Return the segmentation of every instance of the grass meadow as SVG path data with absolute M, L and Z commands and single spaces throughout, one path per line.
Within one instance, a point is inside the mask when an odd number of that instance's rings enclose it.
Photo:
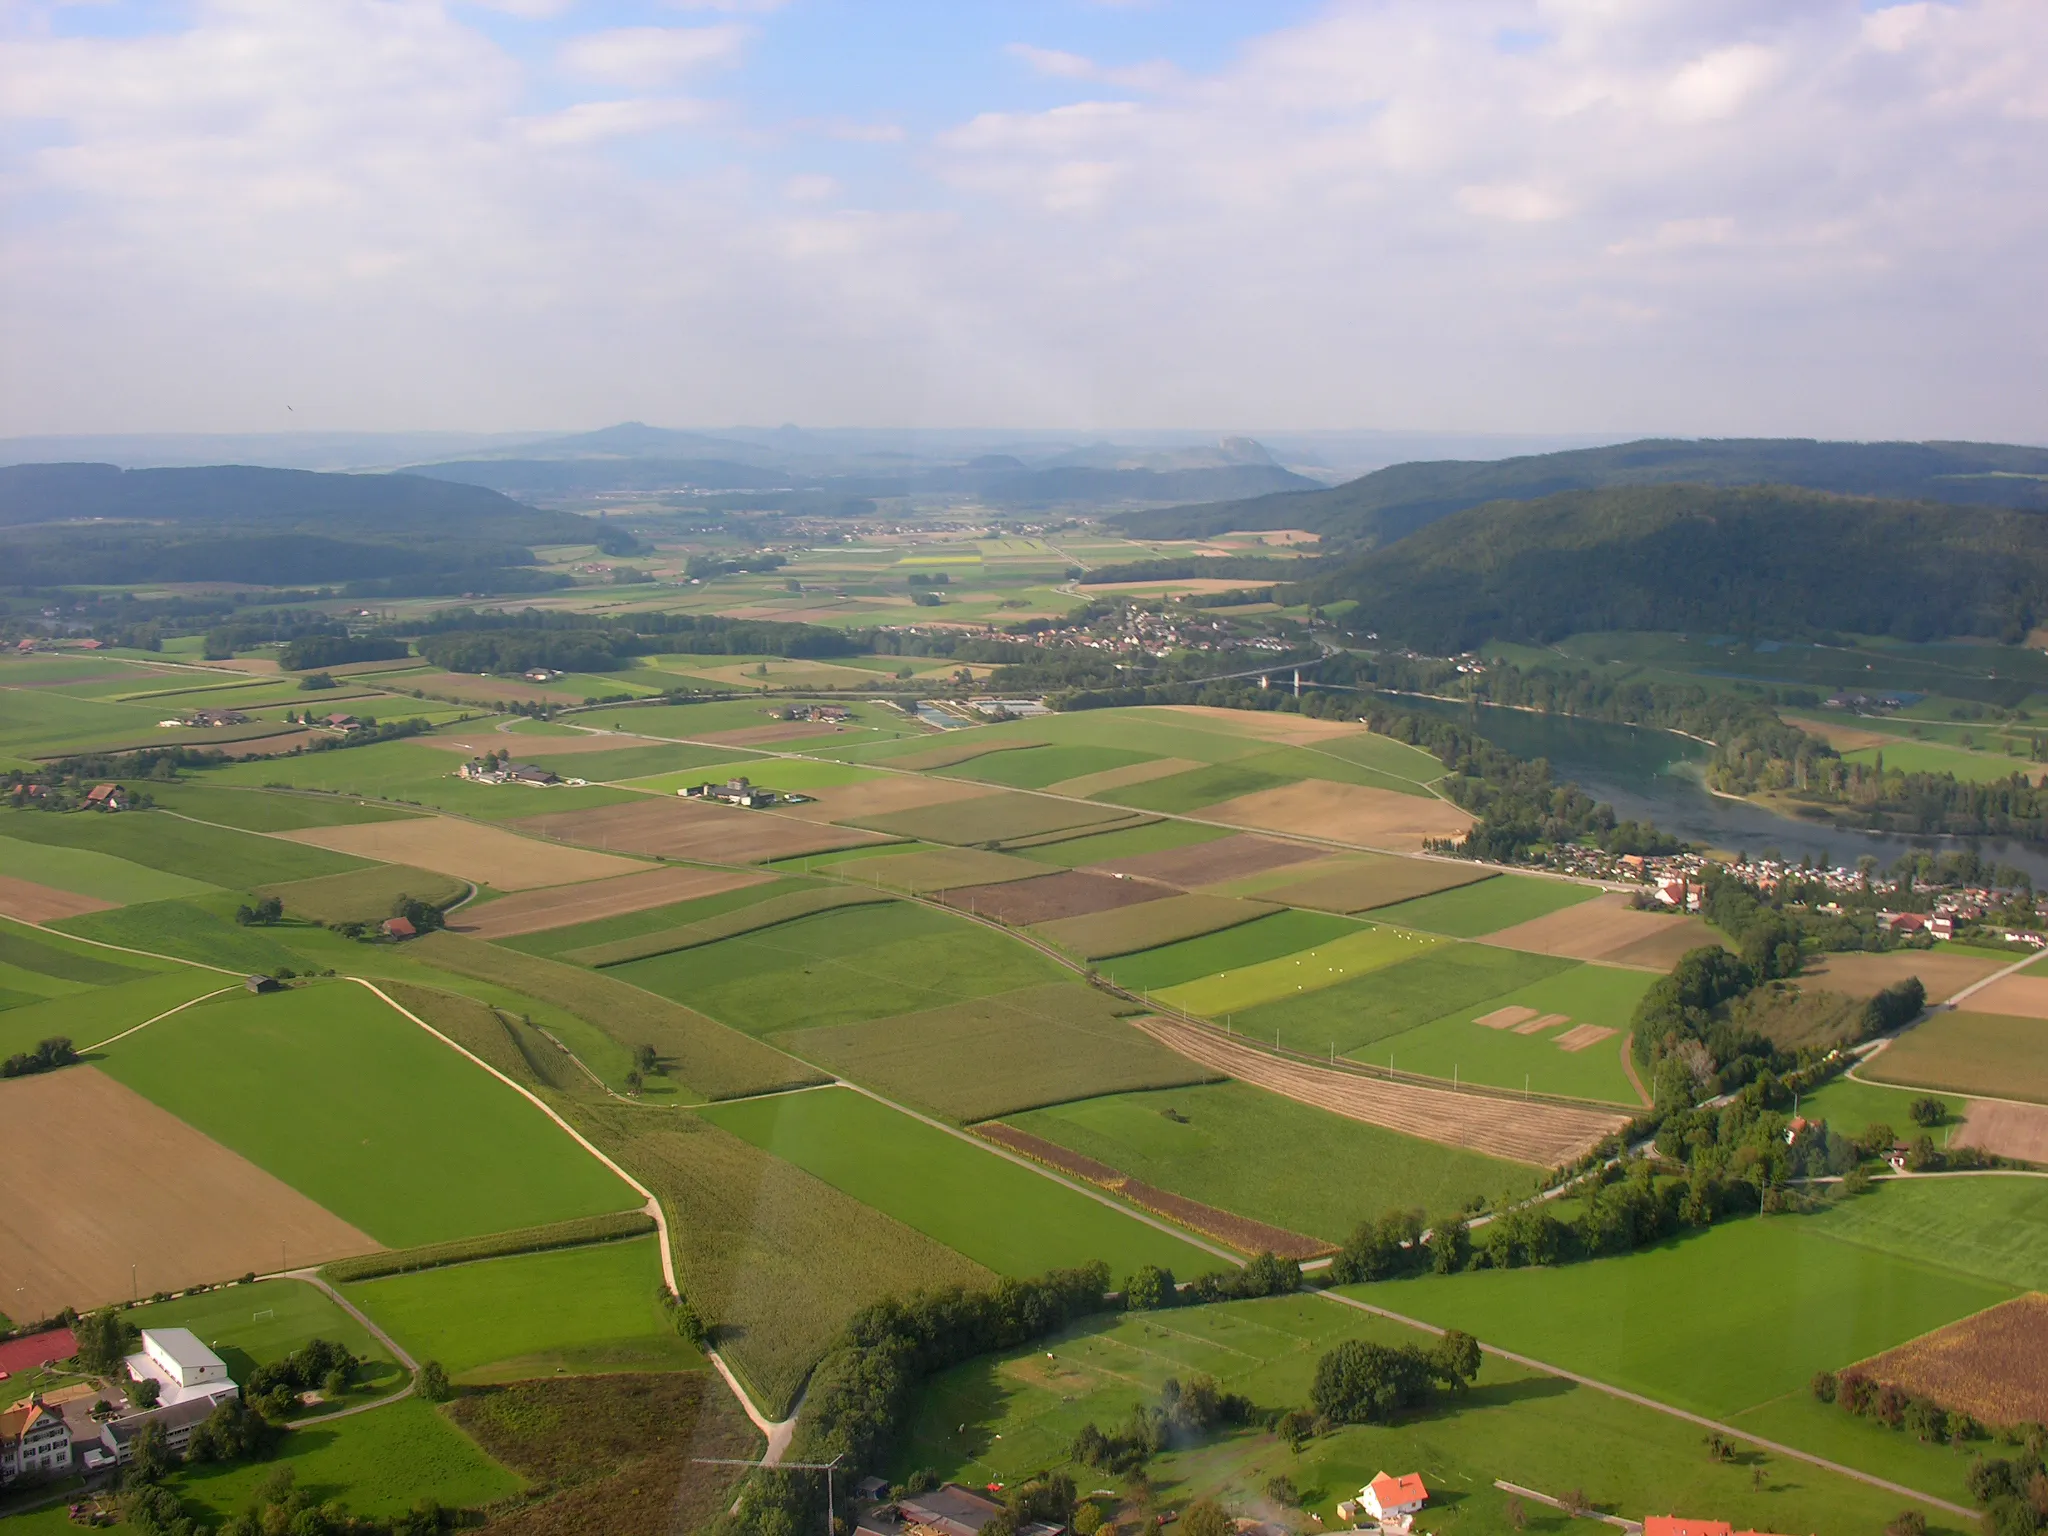
M 409 1246 L 629 1208 L 639 1203 L 633 1192 L 530 1104 L 359 987 L 334 981 L 281 993 L 200 1004 L 107 1050 L 101 1069 L 389 1246 Z
M 31 1049 L 44 1038 L 67 1036 L 82 1051 L 120 1032 L 221 987 L 235 984 L 235 979 L 210 971 L 180 966 L 82 994 L 72 990 L 0 1010 L 0 1057 Z
M 1233 763 L 1218 763 L 1105 792 L 1099 798 L 1109 803 L 1142 810 L 1173 814 L 1190 813 L 1239 796 L 1283 786 L 1305 776 L 1274 773 Z
M 16 840 L 94 851 L 223 889 L 244 890 L 255 884 L 303 879 L 364 868 L 364 861 L 321 849 L 152 812 L 127 812 L 114 815 L 67 815 L 22 811 L 0 815 L 0 834 Z
M 1040 745 L 981 756 L 947 770 L 947 775 L 1020 789 L 1042 789 L 1065 780 L 1156 759 L 1155 754 L 1123 747 L 1084 745 Z
M 408 813 L 386 805 L 370 804 L 339 795 L 294 793 L 253 788 L 241 788 L 200 781 L 187 781 L 165 785 L 151 783 L 148 788 L 158 807 L 178 814 L 247 831 L 263 833 L 323 826 L 363 824 L 404 818 Z
M 1213 841 L 1229 834 L 1228 830 L 1182 821 L 1162 820 L 1126 829 L 1082 835 L 1057 841 L 1017 847 L 1013 850 L 1019 856 L 1064 868 L 1074 868 L 1117 858 L 1125 858 Z
M 1361 930 L 1359 922 L 1330 914 L 1287 909 L 1225 931 L 1119 957 L 1102 969 L 1124 987 L 1142 991 L 1156 991 L 1297 954 Z
M 349 921 L 375 922 L 390 916 L 394 902 L 403 894 L 442 907 L 468 892 L 469 881 L 400 864 L 380 864 L 347 873 L 260 887 L 253 894 L 279 897 L 288 913 L 326 923 Z
M 624 779 L 634 788 L 668 795 L 705 782 L 721 783 L 735 777 L 745 777 L 755 784 L 784 793 L 802 794 L 867 782 L 883 776 L 878 772 L 838 762 L 795 757 L 756 756 L 740 759 L 708 749 L 682 749 L 706 753 L 706 761 L 667 765 L 654 772 L 642 768 L 638 774 L 607 771 L 606 780 Z M 592 757 L 609 771 L 611 754 L 579 754 L 579 760 L 588 764 Z M 800 740 L 784 745 L 800 748 L 805 744 Z M 581 771 L 591 777 L 588 765 Z M 662 752 L 679 749 L 647 749 Z M 620 755 L 639 756 L 638 752 Z
M 1699 1427 L 1490 1357 L 1472 1391 L 1386 1425 L 1348 1427 L 1310 1441 L 1299 1454 L 1262 1428 L 1233 1430 L 1153 1459 L 1152 1500 L 1161 1509 L 1183 1508 L 1199 1495 L 1217 1496 L 1234 1512 L 1286 1516 L 1263 1495 L 1268 1479 L 1285 1474 L 1302 1492 L 1299 1517 L 1316 1516 L 1321 1529 L 1342 1529 L 1335 1507 L 1381 1470 L 1423 1470 L 1432 1491 L 1426 1529 L 1455 1536 L 1515 1529 L 1498 1478 L 1557 1494 L 1579 1486 L 1600 1509 L 1639 1521 L 1649 1512 L 1700 1511 L 1761 1529 L 1847 1536 L 1880 1529 L 1900 1509 L 1900 1498 L 1803 1465 L 1772 1459 L 1756 1481 L 1750 1460 L 1721 1464 L 1701 1453 Z M 1204 1373 L 1265 1408 L 1305 1404 L 1319 1356 L 1347 1338 L 1391 1345 L 1429 1342 L 1412 1330 L 1308 1294 L 1290 1297 L 1102 1318 L 1008 1355 L 976 1359 L 934 1378 L 888 1474 L 899 1478 L 924 1465 L 970 1486 L 1013 1481 L 1066 1464 L 1067 1449 L 1081 1424 L 1119 1425 L 1134 1404 L 1155 1399 L 1165 1378 Z M 1586 1528 L 1561 1513 L 1525 1501 L 1523 1530 L 1560 1535 Z M 1102 1482 L 1096 1470 L 1068 1465 L 1084 1489 Z
M 1005 1117 L 1005 1122 L 1173 1193 L 1341 1244 L 1359 1223 L 1393 1209 L 1456 1210 L 1471 1196 L 1496 1197 L 1527 1192 L 1531 1172 L 1517 1165 L 1387 1131 L 1236 1082 L 1099 1096 Z
M 760 1037 L 791 1029 L 860 1022 L 1063 979 L 1064 970 L 1021 943 L 969 921 L 906 903 L 834 910 L 704 946 L 610 968 L 607 974 L 692 1006 L 729 1025 Z
M 678 1333 L 656 1297 L 663 1281 L 656 1236 L 648 1236 L 587 1246 L 448 1266 L 348 1285 L 344 1292 L 417 1359 L 434 1359 L 463 1382 L 486 1383 L 553 1375 L 694 1369 L 705 1364 L 702 1354 Z
M 1227 1266 L 1223 1259 L 993 1152 L 914 1119 L 854 1090 L 827 1088 L 708 1108 L 700 1112 L 714 1123 L 1001 1274 L 1023 1277 L 1103 1259 L 1118 1279 L 1148 1262 L 1188 1275 Z
M 787 879 L 744 887 L 686 901 L 496 940 L 500 945 L 540 956 L 553 957 L 572 951 L 632 939 L 724 915 L 810 885 Z
M 1876 1085 L 1840 1075 L 1805 1096 L 1800 1101 L 1799 1112 L 1809 1118 L 1827 1121 L 1835 1131 L 1854 1137 L 1861 1136 L 1872 1124 L 1888 1125 L 1899 1138 L 1909 1132 L 1918 1133 L 1909 1110 L 1914 1100 L 1927 1096 L 1924 1091 Z M 1947 1132 L 1962 1115 L 1966 1100 L 1959 1095 L 1934 1095 L 1942 1099 L 1947 1111 L 1947 1126 L 1933 1132 L 1938 1143 L 1945 1142 Z
M 1354 931 L 1304 951 L 1226 971 L 1159 991 L 1160 999 L 1186 1011 L 1213 1018 L 1238 1014 L 1302 994 L 1313 993 L 1405 962 L 1447 941 L 1391 927 L 1360 925 Z
M 1861 1076 L 1873 1081 L 1961 1094 L 1973 1094 L 2048 1103 L 2048 1021 L 1958 1010 L 1937 1012 L 1902 1034 L 1858 1069 Z
M 1475 938 L 1573 906 L 1600 894 L 1596 888 L 1566 881 L 1509 874 L 1379 908 L 1373 914 L 1376 920 L 1458 938 Z
M 272 973 L 283 967 L 300 969 L 304 957 L 290 945 L 307 934 L 296 924 L 246 928 L 233 922 L 233 911 L 247 899 L 234 893 L 202 898 L 158 901 L 60 920 L 64 930 L 88 939 L 168 955 L 241 974 Z
M 1951 1177 L 1881 1179 L 1869 1195 L 1837 1204 L 1812 1219 L 1818 1230 L 1835 1239 L 1910 1259 L 1927 1259 L 1981 1279 L 2026 1290 L 2048 1291 L 2048 1180 L 1990 1174 Z
M 208 893 L 216 888 L 208 883 L 90 849 L 0 836 L 0 870 L 13 877 L 110 902 L 126 904 Z M 13 826 L 12 821 L 0 821 L 0 828 Z

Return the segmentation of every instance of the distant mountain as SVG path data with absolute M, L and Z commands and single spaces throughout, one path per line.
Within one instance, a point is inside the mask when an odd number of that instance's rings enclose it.
M 1318 572 L 1306 585 L 1316 601 L 1354 600 L 1345 627 L 1437 655 L 1456 653 L 1491 639 L 1543 643 L 1577 632 L 1608 629 L 1786 634 L 1834 630 L 1921 640 L 1948 635 L 1984 635 L 2016 641 L 2048 610 L 2048 519 L 2031 511 L 1844 496 L 1800 488 L 1676 485 L 1574 490 L 1531 501 L 1495 502 L 1454 513 L 1399 541 Z
M 525 443 L 487 456 L 493 458 L 512 456 L 528 459 L 724 460 L 757 463 L 776 463 L 784 456 L 779 450 L 742 439 L 689 431 L 654 427 L 638 422 L 627 422 L 590 432 L 553 437 Z
M 631 548 L 631 536 L 580 517 L 526 506 L 492 490 L 413 475 L 333 474 L 242 466 L 124 470 L 105 464 L 32 464 L 0 468 L 0 558 L 10 583 L 51 585 L 102 582 L 223 580 L 289 585 L 384 579 L 468 589 L 528 590 L 541 573 L 510 577 L 505 569 L 532 563 L 532 545 L 600 542 Z
M 1124 514 L 1118 522 L 1136 536 L 1162 538 L 1207 537 L 1234 529 L 1305 528 L 1336 542 L 1371 547 L 1389 544 L 1453 512 L 1499 499 L 1527 500 L 1576 489 L 1682 483 L 1722 486 L 1780 484 L 1861 496 L 2048 510 L 2048 449 L 1973 443 L 1837 443 L 1790 439 L 1654 440 L 1497 460 L 1420 462 L 1391 466 L 1337 487 Z
M 557 459 L 516 458 L 467 460 L 417 466 L 409 473 L 433 479 L 485 487 L 511 495 L 554 497 L 631 492 L 654 493 L 687 489 L 726 490 L 764 489 L 788 485 L 791 477 L 779 469 L 723 460 L 621 457 Z

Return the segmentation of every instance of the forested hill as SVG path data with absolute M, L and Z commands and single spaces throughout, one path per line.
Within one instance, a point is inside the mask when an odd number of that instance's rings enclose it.
M 530 570 L 533 545 L 599 543 L 630 551 L 632 538 L 591 520 L 526 506 L 488 489 L 405 475 L 353 475 L 239 466 L 129 470 L 98 464 L 36 464 L 0 468 L 0 555 L 10 584 L 49 586 L 89 583 L 225 580 L 256 584 L 369 583 L 363 594 L 400 596 L 476 590 L 524 591 L 563 580 Z
M 1442 656 L 1494 639 L 1546 642 L 1577 632 L 1606 629 L 1784 634 L 1836 630 L 1917 640 L 1946 635 L 1986 635 L 2017 641 L 2048 608 L 2048 517 L 2040 513 L 1836 496 L 1790 487 L 1719 488 L 1683 485 L 1572 491 L 1530 502 L 1498 502 L 1455 513 L 1397 543 L 1321 571 L 1307 586 L 1316 601 L 1357 600 L 1346 627 Z
M 1140 538 L 1206 537 L 1234 529 L 1305 528 L 1347 545 L 1384 546 L 1456 511 L 1501 499 L 1530 500 L 1567 491 L 1617 486 L 1685 483 L 1716 486 L 1780 484 L 1858 496 L 2048 510 L 2048 449 L 1973 443 L 1849 443 L 1788 439 L 1656 440 L 1491 461 L 1416 462 L 1392 466 L 1333 488 L 1128 513 L 1117 521 Z

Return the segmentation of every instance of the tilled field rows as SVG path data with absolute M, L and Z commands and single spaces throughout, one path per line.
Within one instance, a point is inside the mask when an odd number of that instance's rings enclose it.
M 1144 1016 L 1129 1021 L 1189 1060 L 1305 1104 L 1422 1139 L 1546 1168 L 1569 1162 L 1627 1123 L 1626 1115 L 1553 1104 L 1523 1103 L 1413 1084 L 1383 1081 L 1279 1058 L 1211 1029 L 1157 1016 Z

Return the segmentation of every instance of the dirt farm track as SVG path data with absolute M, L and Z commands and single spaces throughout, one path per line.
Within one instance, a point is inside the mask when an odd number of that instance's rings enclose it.
M 376 1251 L 380 1245 L 272 1176 L 92 1067 L 82 1066 L 0 1082 L 0 1119 L 15 1146 L 61 1148 L 61 1177 L 16 1179 L 0 1209 L 0 1291 L 17 1321 L 44 1317 L 67 1305 L 82 1308 L 131 1297 L 131 1284 L 146 1294 L 277 1268 L 281 1255 L 294 1266 Z
M 1549 1103 L 1521 1102 L 1417 1084 L 1386 1081 L 1278 1057 L 1210 1028 L 1155 1016 L 1130 1021 L 1183 1057 L 1236 1079 L 1346 1117 L 1438 1143 L 1545 1168 L 1569 1162 L 1627 1123 L 1627 1115 Z

